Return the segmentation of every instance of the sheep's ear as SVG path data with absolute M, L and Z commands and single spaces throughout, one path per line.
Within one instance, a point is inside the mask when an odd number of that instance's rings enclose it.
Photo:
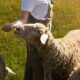
M 46 34 L 42 34 L 40 38 L 40 40 L 42 44 L 46 44 L 47 38 L 48 40 L 48 35 Z

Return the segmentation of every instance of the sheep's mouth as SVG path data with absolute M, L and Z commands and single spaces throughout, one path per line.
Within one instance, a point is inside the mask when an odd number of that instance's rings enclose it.
M 14 33 L 15 36 L 19 37 L 23 37 L 22 32 L 18 30 L 15 30 Z
M 18 34 L 16 35 L 20 34 L 20 31 L 16 31 L 15 29 L 14 34 Z
M 20 34 L 22 31 L 22 29 L 20 28 L 14 28 L 14 33 L 16 34 Z

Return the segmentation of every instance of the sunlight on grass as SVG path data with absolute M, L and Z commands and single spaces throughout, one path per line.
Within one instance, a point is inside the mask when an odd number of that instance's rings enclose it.
M 62 36 L 68 32 L 68 31 L 76 28 L 80 28 L 80 5 L 79 7 L 80 1 L 78 0 L 55 0 L 56 2 L 55 1 L 54 12 L 54 16 L 53 21 L 54 31 L 53 32 L 56 37 L 58 37 Z

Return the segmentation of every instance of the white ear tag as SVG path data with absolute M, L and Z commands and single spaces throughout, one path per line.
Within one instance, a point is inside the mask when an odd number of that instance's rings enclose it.
M 48 35 L 46 34 L 42 34 L 40 38 L 40 40 L 42 44 L 46 44 L 47 38 L 48 40 Z

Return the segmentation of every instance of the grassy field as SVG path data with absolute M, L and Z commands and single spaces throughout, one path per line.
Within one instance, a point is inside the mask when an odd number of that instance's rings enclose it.
M 55 0 L 54 13 L 53 23 L 54 29 L 52 30 L 55 30 L 51 32 L 53 32 L 55 37 L 60 37 L 67 33 L 69 31 L 73 29 L 80 28 L 80 7 L 79 3 L 80 5 L 80 0 Z
M 3 31 L 1 31 L 1 28 L 0 31 L 0 52 L 3 56 L 5 60 L 7 66 L 8 66 L 16 72 L 16 75 L 9 75 L 7 78 L 7 80 L 22 80 L 23 78 L 24 68 L 26 56 L 26 53 L 25 42 L 21 39 L 14 36 L 13 32 L 7 32 L 7 33 Z M 53 27 L 52 32 L 55 37 L 61 37 L 67 33 L 69 31 L 73 29 L 75 29 L 80 28 L 80 0 L 55 0 L 55 5 L 53 10 L 54 12 L 53 23 Z M 19 18 L 20 14 L 20 10 L 21 2 L 20 0 L 0 0 L 0 28 L 5 24 L 6 23 L 11 22 Z

